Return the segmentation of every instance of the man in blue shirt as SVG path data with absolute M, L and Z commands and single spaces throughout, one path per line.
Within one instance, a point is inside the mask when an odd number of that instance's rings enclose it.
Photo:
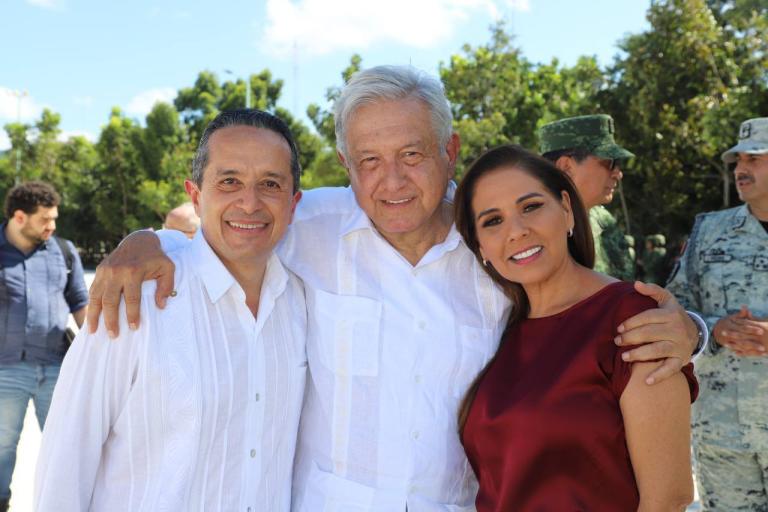
M 33 399 L 39 426 L 43 427 L 60 367 L 68 345 L 65 335 L 68 316 L 72 312 L 78 326 L 83 326 L 88 298 L 82 265 L 72 242 L 54 238 L 60 196 L 50 185 L 40 182 L 28 182 L 10 189 L 5 201 L 6 220 L 0 228 L 0 512 L 7 511 L 10 494 L 10 483 L 15 463 L 17 446 L 29 400 Z

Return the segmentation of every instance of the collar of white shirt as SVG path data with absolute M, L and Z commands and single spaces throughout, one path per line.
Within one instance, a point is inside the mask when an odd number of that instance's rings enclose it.
M 339 235 L 343 238 L 357 231 L 365 230 L 369 231 L 389 244 L 379 232 L 364 210 L 355 204 L 355 208 L 351 210 L 348 216 L 340 227 Z M 463 241 L 453 222 L 445 240 L 432 247 L 424 256 L 417 266 L 423 266 L 433 262 L 441 258 L 447 253 L 456 249 Z M 452 200 L 456 187 L 455 183 L 451 181 L 445 196 L 444 201 L 448 201 L 452 206 Z M 352 194 L 351 188 L 347 190 Z
M 231 288 L 236 287 L 233 291 L 245 301 L 245 292 L 208 243 L 202 229 L 199 229 L 191 243 L 187 248 L 189 257 L 195 264 L 186 266 L 191 272 L 200 278 L 212 303 L 218 302 Z M 259 302 L 260 306 L 269 307 L 286 289 L 289 277 L 287 271 L 273 251 L 268 260 Z M 258 315 L 265 318 L 268 314 Z M 181 247 L 182 251 L 186 247 Z M 169 253 L 173 257 L 173 252 Z

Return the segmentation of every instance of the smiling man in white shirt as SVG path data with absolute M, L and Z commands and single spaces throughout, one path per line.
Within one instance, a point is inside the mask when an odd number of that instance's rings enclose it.
M 460 139 L 452 130 L 451 112 L 439 81 L 411 67 L 381 66 L 357 73 L 343 89 L 334 109 L 339 156 L 350 174 L 351 188 L 316 189 L 305 193 L 292 225 L 278 251 L 285 264 L 304 280 L 307 293 L 309 382 L 302 415 L 297 451 L 292 510 L 302 512 L 452 512 L 473 511 L 477 485 L 459 440 L 457 424 L 458 405 L 473 379 L 495 351 L 511 304 L 482 269 L 453 226 L 452 183 Z M 153 233 L 136 233 L 100 268 L 91 291 L 89 323 L 96 325 L 101 307 L 108 330 L 118 329 L 116 304 L 123 289 L 128 301 L 128 322 L 138 324 L 139 310 L 135 305 L 141 279 L 159 276 L 158 295 L 161 299 L 170 292 L 173 273 Z M 657 378 L 677 372 L 696 342 L 696 329 L 668 293 L 654 288 L 664 307 L 627 321 L 623 343 L 655 342 L 634 350 L 636 358 L 669 358 Z M 183 237 L 160 232 L 165 250 L 184 242 Z
M 154 281 L 143 288 L 142 323 L 136 331 L 123 326 L 118 343 L 111 341 L 104 327 L 93 334 L 81 333 L 64 361 L 43 438 L 36 475 L 35 508 L 39 511 L 84 511 L 228 510 L 287 512 L 290 508 L 293 459 L 306 374 L 306 309 L 302 283 L 284 267 L 272 251 L 290 223 L 300 196 L 298 154 L 288 127 L 273 115 L 254 110 L 222 112 L 205 130 L 193 167 L 193 178 L 184 185 L 203 223 L 194 240 L 170 254 L 175 264 L 175 293 L 163 310 L 153 303 Z

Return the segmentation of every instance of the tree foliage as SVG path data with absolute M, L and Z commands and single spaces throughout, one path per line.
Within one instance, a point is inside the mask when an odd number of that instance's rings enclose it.
M 618 215 L 637 239 L 662 231 L 673 245 L 688 232 L 695 213 L 735 204 L 729 173 L 721 164 L 719 154 L 734 143 L 739 123 L 750 117 L 768 116 L 768 4 L 763 0 L 660 0 L 652 3 L 647 13 L 649 28 L 619 41 L 620 54 L 606 67 L 600 67 L 594 57 L 585 56 L 569 67 L 556 60 L 539 64 L 526 59 L 502 23 L 492 27 L 488 43 L 474 47 L 466 45 L 438 66 L 462 144 L 458 175 L 485 149 L 508 141 L 538 150 L 537 130 L 544 124 L 563 117 L 604 112 L 615 117 L 618 139 L 638 156 L 625 168 L 624 191 L 628 216 Z M 179 90 L 173 104 L 157 103 L 143 121 L 129 118 L 116 108 L 109 114 L 95 144 L 80 136 L 61 141 L 60 115 L 47 109 L 32 124 L 10 123 L 4 126 L 13 147 L 0 155 L 0 194 L 4 195 L 16 180 L 42 179 L 51 182 L 62 194 L 58 232 L 76 242 L 87 261 L 94 262 L 130 231 L 144 227 L 159 227 L 166 212 L 186 199 L 181 182 L 189 175 L 194 151 L 206 124 L 221 110 L 245 107 L 247 87 L 254 107 L 269 111 L 285 119 L 296 137 L 301 156 L 302 188 L 348 184 L 348 175 L 337 159 L 332 105 L 351 76 L 364 65 L 360 56 L 355 54 L 340 74 L 341 82 L 326 89 L 326 107 L 313 103 L 306 108 L 311 127 L 278 105 L 284 84 L 266 69 L 240 80 L 222 81 L 211 71 L 201 71 L 190 86 Z
M 600 95 L 606 111 L 614 116 L 622 138 L 637 156 L 625 174 L 624 186 L 635 235 L 664 231 L 674 242 L 688 233 L 695 213 L 734 205 L 729 174 L 721 163 L 720 154 L 735 143 L 739 123 L 748 118 L 768 115 L 768 55 L 765 50 L 765 21 L 768 8 L 762 7 L 762 15 L 747 7 L 748 2 L 707 2 L 703 0 L 672 0 L 653 4 L 648 12 L 649 30 L 626 38 L 619 44 L 624 53 L 607 72 L 611 86 Z M 763 37 L 753 37 L 744 34 L 759 29 Z
M 548 64 L 535 64 L 527 60 L 513 44 L 513 38 L 505 30 L 504 24 L 492 26 L 490 43 L 476 48 L 465 45 L 461 54 L 452 56 L 448 64 L 440 64 L 440 75 L 453 111 L 456 130 L 462 138 L 462 147 L 458 169 L 459 176 L 470 162 L 484 150 L 503 143 L 515 143 L 531 148 L 538 148 L 537 130 L 542 125 L 563 117 L 597 112 L 601 110 L 595 94 L 604 86 L 605 78 L 593 57 L 582 57 L 572 68 L 562 67 L 555 58 Z

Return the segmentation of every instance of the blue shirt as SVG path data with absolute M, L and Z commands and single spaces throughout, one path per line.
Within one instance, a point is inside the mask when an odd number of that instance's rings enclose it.
M 60 363 L 67 349 L 64 334 L 70 312 L 76 312 L 88 304 L 88 294 L 84 279 L 84 271 L 78 254 L 71 242 L 66 241 L 73 255 L 73 264 L 70 289 L 65 293 L 67 281 L 67 268 L 65 258 L 57 242 L 51 238 L 26 255 L 8 241 L 5 234 L 7 223 L 0 225 L 0 364 L 16 362 L 22 360 L 46 364 Z

